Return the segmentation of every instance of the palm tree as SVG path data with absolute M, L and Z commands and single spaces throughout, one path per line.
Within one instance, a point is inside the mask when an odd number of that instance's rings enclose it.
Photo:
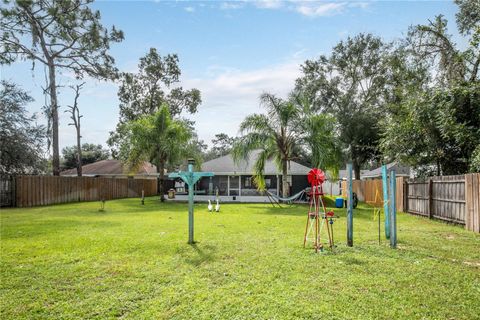
M 321 111 L 309 96 L 300 92 L 296 92 L 291 94 L 290 100 L 294 103 L 299 112 L 297 128 L 301 130 L 299 142 L 307 154 L 306 158 L 310 163 L 312 167 L 320 168 L 327 172 L 332 179 L 337 179 L 342 158 L 341 144 L 336 134 L 335 122 L 335 118 L 325 113 L 321 113 Z
M 263 93 L 260 98 L 261 103 L 266 109 L 266 114 L 253 114 L 246 117 L 240 126 L 240 132 L 241 136 L 234 145 L 233 150 L 233 156 L 236 162 L 242 159 L 247 159 L 250 153 L 255 150 L 260 149 L 260 151 L 254 165 L 254 180 L 257 186 L 258 190 L 262 191 L 266 189 L 264 175 L 266 160 L 273 159 L 278 168 L 282 173 L 282 193 L 284 197 L 289 196 L 289 186 L 287 181 L 288 167 L 289 161 L 293 160 L 297 154 L 298 148 L 297 140 L 299 135 L 296 129 L 295 122 L 298 115 L 298 110 L 293 103 L 289 101 L 285 101 L 269 93 Z
M 186 154 L 187 145 L 192 135 L 191 130 L 183 121 L 172 119 L 169 111 L 169 107 L 165 104 L 160 107 L 156 113 L 142 117 L 137 120 L 128 123 L 127 127 L 128 133 L 127 142 L 123 144 L 129 151 L 124 150 L 122 154 L 126 155 L 126 161 L 130 170 L 133 171 L 139 167 L 144 161 L 148 161 L 156 165 L 159 174 L 158 189 L 161 201 L 164 202 L 164 172 L 167 164 L 173 164 Z

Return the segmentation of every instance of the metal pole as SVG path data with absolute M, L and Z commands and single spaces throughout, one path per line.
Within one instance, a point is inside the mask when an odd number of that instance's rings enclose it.
M 347 165 L 347 174 L 348 172 L 347 179 L 348 190 L 347 197 L 347 208 L 348 206 L 347 213 L 347 245 L 351 247 L 353 246 L 353 193 L 352 172 L 352 164 L 350 163 L 348 164 Z
M 385 222 L 385 235 L 388 240 L 390 237 L 389 209 L 388 200 L 389 199 L 388 194 L 388 182 L 387 169 L 386 165 L 382 165 L 382 179 L 383 199 L 384 212 Z
M 193 245 L 194 241 L 194 203 L 193 198 L 194 200 L 193 181 L 193 164 L 189 163 L 191 164 L 188 164 L 188 177 L 189 183 L 188 183 L 189 205 L 189 238 L 188 243 Z
M 394 170 L 393 169 L 390 173 L 390 206 L 391 204 L 390 213 L 390 244 L 391 248 L 396 248 L 397 246 L 397 237 L 396 230 L 397 232 L 396 223 L 396 174 Z

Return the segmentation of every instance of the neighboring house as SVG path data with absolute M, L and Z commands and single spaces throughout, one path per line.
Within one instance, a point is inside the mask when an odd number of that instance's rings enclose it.
M 389 176 L 391 171 L 395 169 L 396 176 L 399 177 L 410 177 L 410 171 L 411 173 L 410 167 L 402 165 L 396 162 L 393 162 L 386 165 L 387 169 L 387 175 Z M 366 172 L 361 175 L 361 179 L 377 179 L 382 178 L 382 168 L 381 166 L 377 168 Z
M 130 174 L 127 170 L 123 163 L 119 160 L 103 160 L 82 166 L 82 176 L 97 177 L 95 176 L 104 177 L 126 177 L 130 176 L 146 178 L 157 178 L 158 176 L 156 166 L 148 162 L 144 162 L 138 169 L 134 175 Z M 61 172 L 61 176 L 77 176 L 77 168 L 66 170 Z

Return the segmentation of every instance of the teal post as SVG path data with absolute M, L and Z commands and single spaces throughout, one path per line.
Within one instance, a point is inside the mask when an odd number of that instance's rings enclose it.
M 385 235 L 388 240 L 390 237 L 390 225 L 389 221 L 390 221 L 389 211 L 388 198 L 389 200 L 388 193 L 388 182 L 387 169 L 386 165 L 382 165 L 382 178 L 383 200 L 384 213 L 385 227 Z
M 188 235 L 188 243 L 193 245 L 194 241 L 194 184 L 202 177 L 212 177 L 215 175 L 210 172 L 193 172 L 193 167 L 194 161 L 189 159 L 188 164 L 188 172 L 181 172 L 173 173 L 169 174 L 169 178 L 181 178 L 188 186 L 188 204 L 189 202 L 188 215 L 189 228 Z
M 393 169 L 390 173 L 390 244 L 391 248 L 396 248 L 397 246 L 397 236 L 396 231 L 397 233 L 396 222 L 396 174 L 394 170 Z
M 348 187 L 347 194 L 347 245 L 351 247 L 353 246 L 353 193 L 352 170 L 352 164 L 350 163 L 348 164 L 347 165 L 347 189 Z
M 189 226 L 188 241 L 189 245 L 194 243 L 194 193 L 193 186 L 194 188 L 194 183 L 189 183 L 188 186 L 188 195 L 189 193 L 188 202 L 189 202 L 188 215 Z M 188 167 L 188 171 L 189 181 L 192 182 L 193 180 L 193 164 L 189 162 Z

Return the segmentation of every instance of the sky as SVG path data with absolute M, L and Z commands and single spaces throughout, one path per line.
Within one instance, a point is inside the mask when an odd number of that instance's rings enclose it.
M 397 40 L 405 36 L 410 25 L 424 24 L 439 14 L 443 14 L 448 20 L 453 39 L 461 45 L 462 40 L 456 32 L 454 21 L 457 8 L 452 1 L 266 1 L 96 1 L 92 6 L 101 12 L 102 25 L 109 27 L 114 26 L 124 31 L 125 41 L 112 45 L 110 53 L 115 58 L 117 67 L 122 71 L 136 72 L 139 59 L 153 46 L 163 55 L 174 53 L 178 54 L 182 73 L 180 85 L 185 89 L 196 88 L 202 92 L 202 103 L 194 115 L 183 115 L 195 121 L 199 138 L 210 144 L 215 134 L 223 132 L 233 136 L 238 135 L 239 124 L 249 114 L 262 112 L 258 97 L 264 92 L 269 92 L 285 98 L 293 88 L 295 80 L 301 75 L 300 65 L 307 59 L 314 59 L 323 54 L 328 55 L 332 47 L 340 41 L 361 32 L 369 32 L 381 37 L 386 41 Z M 82 115 L 82 141 L 105 145 L 110 131 L 115 129 L 119 115 L 116 83 L 88 79 L 79 99 L 79 108 Z M 32 72 L 32 62 L 18 61 L 11 65 L 0 67 L 0 79 L 16 82 L 36 100 L 27 106 L 29 112 L 38 115 L 38 122 L 44 124 L 47 120 L 39 113 L 43 104 L 44 68 L 37 64 Z M 78 82 L 68 73 L 60 75 L 60 148 L 75 144 L 75 128 L 70 126 L 66 106 L 73 104 L 73 91 L 67 86 Z

